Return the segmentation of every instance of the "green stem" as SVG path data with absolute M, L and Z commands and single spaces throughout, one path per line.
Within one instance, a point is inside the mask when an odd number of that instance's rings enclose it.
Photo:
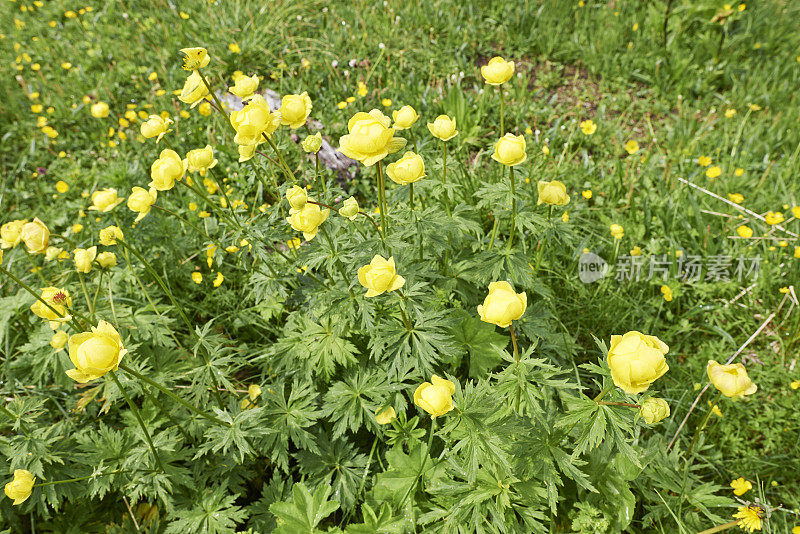
M 449 196 L 447 192 L 446 185 L 447 156 L 447 147 L 446 142 L 442 141 L 442 156 L 443 160 L 442 167 L 442 181 L 446 212 L 449 218 L 450 215 Z
M 208 169 L 207 173 L 211 175 L 212 178 L 221 192 L 223 197 L 225 200 L 227 207 L 230 211 L 235 222 L 237 227 L 241 229 L 241 224 L 233 206 L 228 197 L 223 182 L 217 179 L 216 175 L 212 171 L 211 169 Z
M 138 409 L 125 391 L 116 374 L 113 370 L 109 372 L 114 380 L 122 395 L 132 411 L 140 426 L 144 434 L 147 443 L 151 450 L 157 464 L 161 472 L 164 472 L 165 470 L 157 451 L 153 443 L 148 430 L 142 419 Z
M 288 166 L 282 154 L 270 136 L 265 135 L 267 134 L 262 134 L 277 155 L 280 163 L 284 171 L 287 175 L 291 180 L 293 184 L 297 181 L 295 175 Z
M 499 224 L 499 219 L 495 213 L 495 217 L 491 234 L 490 242 L 487 250 L 491 250 L 493 246 L 496 237 Z
M 504 133 L 504 91 L 502 85 L 498 86 L 500 101 L 500 136 L 498 137 L 503 137 Z
M 600 393 L 593 399 L 594 401 L 599 403 L 605 396 L 608 393 L 613 389 L 614 385 L 614 383 L 610 384 L 600 391 Z
M 509 165 L 509 176 L 512 200 L 512 214 L 511 221 L 510 234 L 509 241 L 507 247 L 510 250 L 514 241 L 515 231 L 516 211 L 517 213 L 516 198 L 515 184 L 514 167 Z
M 385 188 L 383 175 L 382 162 L 378 160 L 377 165 L 378 188 L 379 198 L 379 208 L 381 220 L 381 231 L 384 236 L 388 236 L 388 227 L 386 213 Z
M 60 318 L 66 317 L 47 302 L 29 286 L 23 282 L 4 267 L 0 265 L 0 271 L 9 277 L 13 280 L 35 298 L 42 303 Z M 78 333 L 83 330 L 83 329 L 73 318 L 68 321 Z M 83 320 L 88 324 L 90 324 L 89 320 L 83 316 L 76 313 L 70 310 L 71 314 Z
M 90 313 L 94 315 L 96 308 L 96 304 L 97 300 L 101 287 L 105 271 L 101 269 L 100 274 L 100 278 L 99 276 L 97 287 L 93 297 L 92 302 L 90 309 Z
M 315 177 L 319 185 L 321 193 L 325 194 L 326 190 L 325 182 L 320 173 L 319 154 L 319 150 L 315 154 Z
M 196 71 L 199 75 L 204 84 L 211 95 L 217 106 L 219 112 L 225 117 L 226 121 L 230 124 L 230 120 L 225 112 L 223 107 L 215 92 L 214 92 L 204 74 L 198 68 Z
M 82 477 L 75 478 L 63 480 L 53 481 L 34 484 L 33 487 L 42 487 L 47 486 L 67 483 L 81 481 L 90 479 L 95 478 L 101 476 L 106 476 L 122 472 L 118 469 L 113 471 L 105 473 L 95 474 L 90 475 Z
M 412 210 L 413 212 L 414 206 L 414 196 L 413 183 L 409 183 L 409 202 L 410 210 Z
M 713 412 L 713 407 L 718 403 L 722 396 L 722 392 L 718 392 L 717 396 L 715 398 L 712 402 L 708 411 L 703 419 L 701 423 L 698 427 L 689 446 L 686 451 L 686 458 L 688 459 L 700 435 L 707 424 Z
M 520 359 L 519 358 L 519 354 L 517 341 L 514 328 L 512 322 L 509 327 L 513 348 L 513 354 L 516 362 L 519 363 Z
M 93 314 L 93 311 L 86 286 L 83 278 L 83 274 L 78 270 L 78 276 L 79 280 L 85 299 L 87 307 L 89 310 L 90 315 Z

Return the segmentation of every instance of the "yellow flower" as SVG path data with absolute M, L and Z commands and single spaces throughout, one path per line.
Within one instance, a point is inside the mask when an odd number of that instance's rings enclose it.
M 733 108 L 730 108 L 726 110 L 724 114 L 726 118 L 732 118 L 737 114 L 737 110 Z
M 736 193 L 730 193 L 726 196 L 728 196 L 729 200 L 737 204 L 741 204 L 742 203 L 744 199 L 743 195 Z
M 347 102 L 343 101 L 341 101 L 337 103 L 337 108 L 341 110 L 347 107 Z
M 513 76 L 515 69 L 515 65 L 513 61 L 506 61 L 501 57 L 493 57 L 486 66 L 482 66 L 480 70 L 483 77 L 487 84 L 498 86 L 508 81 Z
M 365 83 L 359 80 L 357 90 L 357 94 L 361 97 L 363 97 L 367 95 L 368 91 Z
M 753 486 L 751 482 L 741 477 L 730 482 L 730 486 L 736 496 L 740 496 L 751 490 Z
M 405 278 L 396 274 L 395 263 L 392 256 L 387 260 L 379 255 L 375 255 L 370 263 L 358 269 L 357 275 L 360 284 L 367 288 L 366 297 L 373 297 L 383 293 L 398 290 L 405 284 Z
M 373 109 L 368 113 L 359 112 L 354 115 L 348 123 L 349 134 L 340 137 L 340 150 L 347 156 L 362 162 L 366 166 L 371 166 L 383 159 L 389 154 L 397 152 L 406 145 L 406 140 L 399 137 L 394 137 L 394 129 L 390 127 L 390 119 L 377 109 Z
M 347 199 L 343 202 L 343 207 L 339 209 L 339 214 L 344 217 L 348 218 L 350 221 L 355 220 L 359 212 L 359 206 L 357 200 L 352 196 Z
M 306 204 L 308 200 L 307 192 L 305 188 L 294 185 L 286 191 L 285 195 L 291 207 L 296 210 L 302 210 Z
M 432 375 L 431 382 L 423 382 L 415 391 L 413 396 L 415 404 L 429 414 L 434 418 L 445 414 L 454 408 L 452 397 L 455 391 L 455 384 L 449 380 L 443 379 L 436 375 Z
M 316 134 L 308 135 L 305 138 L 302 142 L 301 145 L 303 149 L 306 153 L 315 153 L 319 151 L 321 147 L 322 143 L 322 139 L 321 132 L 317 132 Z
M 212 112 L 212 108 L 210 103 L 207 101 L 203 101 L 198 107 L 198 112 L 203 116 L 210 116 Z
M 570 218 L 568 212 L 565 211 L 562 215 L 563 216 L 561 218 L 562 222 L 566 223 L 568 222 Z
M 665 399 L 652 397 L 644 401 L 639 408 L 639 413 L 648 425 L 652 425 L 661 421 L 670 415 L 670 409 L 669 405 Z
M 596 132 L 597 126 L 593 121 L 589 119 L 581 122 L 579 126 L 583 134 L 587 136 L 591 136 Z
M 494 152 L 491 157 L 495 160 L 506 166 L 514 166 L 523 162 L 527 159 L 525 139 L 523 135 L 516 136 L 508 132 L 496 142 L 494 148 Z
M 149 190 L 136 186 L 134 186 L 131 193 L 128 198 L 127 207 L 138 214 L 135 220 L 136 223 L 146 216 L 150 211 L 152 206 L 157 199 L 157 191 L 154 187 L 150 187 Z
M 647 390 L 653 382 L 665 374 L 669 369 L 665 357 L 670 348 L 655 336 L 645 335 L 637 331 L 630 331 L 623 335 L 612 335 L 607 360 L 614 384 L 628 394 L 636 394 Z
M 671 302 L 673 299 L 673 293 L 671 288 L 667 285 L 662 285 L 660 288 L 660 293 L 661 291 L 663 297 L 666 302 Z
M 749 532 L 760 531 L 762 528 L 762 521 L 761 519 L 764 513 L 763 509 L 756 505 L 751 505 L 750 506 L 738 507 L 736 515 L 735 513 L 732 517 L 739 520 L 738 523 L 741 529 Z
M 550 150 L 548 146 L 547 145 L 543 145 L 541 150 L 544 155 L 546 156 L 550 154 Z
M 64 350 L 63 349 L 66 344 L 68 340 L 68 334 L 62 330 L 58 330 L 54 332 L 49 344 L 56 351 Z
M 765 214 L 764 218 L 766 223 L 770 225 L 775 225 L 779 224 L 785 220 L 784 215 L 780 212 L 776 212 L 770 211 Z
M 224 277 L 221 272 L 217 272 L 217 274 L 215 278 L 212 283 L 214 287 L 219 287 L 222 283 L 224 281 Z
M 109 268 L 113 267 L 117 265 L 117 260 L 116 255 L 112 252 L 105 251 L 97 255 L 96 260 L 102 268 Z
M 443 141 L 447 141 L 459 134 L 458 130 L 456 128 L 456 120 L 446 115 L 439 115 L 434 121 L 433 123 L 427 123 L 427 126 L 431 134 L 435 137 Z
M 794 258 L 800 259 L 800 246 L 796 246 L 794 250 L 794 255 L 793 253 Z
M 706 177 L 713 179 L 719 177 L 721 174 L 721 168 L 718 166 L 712 166 L 707 169 L 705 175 L 706 173 Z
M 0 228 L 0 247 L 3 249 L 11 248 L 17 245 L 22 239 L 22 229 L 28 221 L 26 220 L 15 220 L 3 224 Z
M 494 324 L 502 328 L 510 326 L 513 320 L 519 320 L 526 310 L 527 302 L 527 297 L 526 292 L 516 293 L 510 283 L 506 281 L 497 281 L 489 284 L 489 292 L 482 304 L 477 307 L 477 311 L 482 321 Z
M 191 273 L 191 278 L 193 282 L 197 284 L 201 284 L 203 280 L 203 276 L 201 272 L 197 271 L 195 271 Z
M 286 218 L 287 222 L 291 225 L 294 230 L 303 232 L 305 240 L 309 241 L 315 238 L 318 232 L 319 227 L 328 217 L 330 210 L 326 208 L 324 210 L 315 204 L 308 203 L 300 210 L 290 209 L 290 216 Z
M 194 149 L 189 151 L 186 156 L 186 167 L 189 172 L 199 172 L 201 176 L 205 176 L 207 171 L 217 165 L 218 160 L 214 159 L 212 146 L 206 144 L 206 147 L 199 149 Z
M 106 118 L 109 114 L 110 110 L 108 104 L 104 102 L 97 102 L 91 106 L 90 111 L 91 115 L 96 118 Z
M 87 209 L 105 213 L 109 212 L 126 199 L 123 197 L 118 197 L 116 189 L 110 188 L 96 191 L 92 194 L 92 205 Z
M 170 149 L 166 149 L 161 152 L 159 157 L 151 166 L 151 180 L 149 187 L 153 188 L 159 191 L 166 191 L 173 188 L 176 180 L 180 180 L 185 174 L 187 163 L 184 162 L 176 152 Z
M 383 408 L 378 409 L 375 413 L 375 418 L 377 423 L 381 425 L 385 425 L 391 423 L 392 420 L 396 419 L 397 415 L 395 410 L 392 406 L 388 406 Z
M 261 395 L 262 391 L 261 387 L 255 384 L 251 384 L 248 388 L 248 397 L 242 399 L 240 405 L 242 410 L 246 410 L 251 409 L 256 407 L 258 397 Z
M 41 299 L 48 303 L 49 307 L 37 299 L 30 308 L 35 315 L 52 323 L 66 322 L 72 318 L 68 313 L 68 309 L 71 305 L 72 301 L 68 291 L 55 287 L 50 286 L 41 289 Z
M 264 141 L 264 136 L 270 137 L 280 125 L 281 119 L 280 113 L 272 112 L 266 100 L 260 95 L 256 94 L 250 99 L 242 109 L 231 113 L 230 120 L 237 132 L 234 138 L 234 142 L 240 145 L 255 145 Z
M 750 103 L 749 105 L 748 103 L 748 108 L 752 111 L 758 111 L 762 109 L 763 108 L 759 105 Z M 756 46 L 757 49 L 761 43 L 757 43 Z
M 312 102 L 306 91 L 298 95 L 287 95 L 282 98 L 279 112 L 281 116 L 281 125 L 287 125 L 292 129 L 296 129 L 301 127 L 305 124 L 312 109 Z
M 44 108 L 42 104 L 34 104 L 30 106 L 31 111 L 34 113 L 40 113 L 42 112 Z
M 630 140 L 625 143 L 624 148 L 628 154 L 632 155 L 639 151 L 639 147 L 638 143 L 634 140 Z
M 183 66 L 184 70 L 188 70 L 195 71 L 208 65 L 210 60 L 209 56 L 206 49 L 201 47 L 194 47 L 190 48 L 184 48 L 179 51 L 184 54 L 184 64 Z
M 117 244 L 117 239 L 124 239 L 123 233 L 119 227 L 112 225 L 102 229 L 99 233 L 99 239 L 101 244 L 105 246 L 111 246 Z
M 192 108 L 199 104 L 209 92 L 208 88 L 204 83 L 198 71 L 193 71 L 187 78 L 184 85 L 179 95 L 179 100 L 185 103 L 190 104 Z
M 702 156 L 700 157 L 699 157 L 697 162 L 700 166 L 707 167 L 711 164 L 712 161 L 710 157 L 706 156 Z
M 557 179 L 549 182 L 543 181 L 539 181 L 537 184 L 538 196 L 537 205 L 544 204 L 560 206 L 568 204 L 570 202 L 570 198 L 566 191 L 565 185 Z
M 392 116 L 394 123 L 393 128 L 398 131 L 408 129 L 418 121 L 419 116 L 413 107 L 409 105 L 406 105 L 397 110 L 392 111 Z
M 754 232 L 753 233 L 753 229 L 746 225 L 742 225 L 738 227 L 737 226 L 736 231 L 739 236 L 744 238 L 748 238 L 752 237 Z
M 726 365 L 722 365 L 713 360 L 709 360 L 707 367 L 707 374 L 711 382 L 720 392 L 727 397 L 734 397 L 741 398 L 748 395 L 754 394 L 757 390 L 756 384 L 748 377 L 747 372 L 743 364 L 739 363 Z
M 74 250 L 73 254 L 76 268 L 77 271 L 85 274 L 91 271 L 93 262 L 97 254 L 97 246 L 93 246 L 88 249 L 83 249 L 79 248 Z
M 794 380 L 796 381 L 792 381 L 790 384 L 791 389 L 795 390 L 799 388 L 800 388 L 800 380 Z
M 585 190 L 581 193 L 583 197 L 583 198 L 587 199 L 587 200 L 592 198 L 593 194 L 594 193 L 590 190 Z
M 642 252 L 641 248 L 637 245 L 638 246 L 634 246 L 629 252 L 629 256 L 641 256 Z
M 385 98 L 381 100 L 381 105 L 385 106 L 383 107 L 387 107 L 391 106 L 392 102 L 392 100 L 388 98 Z
M 250 160 L 254 156 L 257 145 L 238 145 L 238 149 L 239 157 L 238 161 L 241 163 Z
M 390 179 L 398 184 L 403 185 L 414 183 L 426 177 L 424 163 L 420 155 L 408 150 L 399 160 L 390 164 L 386 168 L 386 172 Z
M 42 132 L 47 136 L 51 138 L 54 138 L 58 136 L 58 132 L 53 128 L 49 126 L 45 126 L 42 128 Z
M 27 247 L 29 252 L 33 254 L 44 253 L 49 245 L 50 232 L 46 225 L 37 217 L 32 222 L 28 222 L 23 225 L 21 229 L 21 237 Z
M 712 413 L 717 416 L 721 418 L 723 415 L 718 405 L 714 404 L 711 408 Z M 710 401 L 708 405 L 711 405 Z
M 240 46 L 236 43 L 230 43 L 228 46 L 229 51 L 232 53 L 237 54 L 241 54 L 241 50 Z
M 744 169 L 742 168 L 736 168 L 734 172 L 734 176 L 739 177 L 741 177 L 744 173 Z
M 621 239 L 624 235 L 624 229 L 621 225 L 617 224 L 611 224 L 609 228 L 612 236 L 616 239 Z
M 158 115 L 150 115 L 147 121 L 143 122 L 140 128 L 140 133 L 147 139 L 155 137 L 157 138 L 157 142 L 160 141 L 165 134 L 171 131 L 168 127 L 174 122 L 169 118 L 163 118 Z
M 22 503 L 30 497 L 36 478 L 29 471 L 22 469 L 18 469 L 14 471 L 13 480 L 5 485 L 4 490 L 6 496 L 13 500 L 13 505 L 18 505 Z
M 127 352 L 123 345 L 122 339 L 114 327 L 108 322 L 100 320 L 97 327 L 92 327 L 91 332 L 84 332 L 71 336 L 68 343 L 69 357 L 76 368 L 65 371 L 68 376 L 79 383 L 85 383 L 103 376 L 110 371 L 116 371 L 123 357 Z

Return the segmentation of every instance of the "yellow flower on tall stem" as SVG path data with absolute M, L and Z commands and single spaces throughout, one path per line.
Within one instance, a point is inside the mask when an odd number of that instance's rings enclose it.
M 44 253 L 49 245 L 50 232 L 46 225 L 37 217 L 31 222 L 26 223 L 22 226 L 21 233 L 22 239 L 25 243 L 29 253 L 34 254 Z
M 95 191 L 91 197 L 93 204 L 87 209 L 101 212 L 102 213 L 106 213 L 111 211 L 125 200 L 125 197 L 119 197 L 115 188 L 107 188 L 106 189 Z
M 415 391 L 413 396 L 415 404 L 429 414 L 434 418 L 439 417 L 454 409 L 454 404 L 451 396 L 455 393 L 455 385 L 452 381 L 433 375 L 430 382 L 423 382 Z
M 108 322 L 100 320 L 97 327 L 92 327 L 91 332 L 84 332 L 71 336 L 68 343 L 70 359 L 76 368 L 65 372 L 69 377 L 80 383 L 85 383 L 100 378 L 110 371 L 116 371 L 122 359 L 127 352 L 123 345 L 122 339 L 116 329 Z
M 390 292 L 402 288 L 405 283 L 405 278 L 397 274 L 394 259 L 392 256 L 388 260 L 379 255 L 375 255 L 370 263 L 358 269 L 358 279 L 360 284 L 367 289 L 366 298 L 373 297 L 381 294 L 385 292 Z
M 14 471 L 13 480 L 5 485 L 4 490 L 6 496 L 13 500 L 13 505 L 20 505 L 30 497 L 36 478 L 29 471 L 22 469 L 18 469 Z

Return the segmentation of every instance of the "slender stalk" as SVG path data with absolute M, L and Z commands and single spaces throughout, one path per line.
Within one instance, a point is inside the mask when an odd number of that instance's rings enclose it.
M 409 183 L 409 202 L 410 210 L 412 210 L 413 212 L 414 206 L 414 196 L 413 183 Z
M 496 237 L 499 224 L 499 219 L 495 214 L 495 217 L 491 234 L 490 242 L 487 250 L 491 250 L 493 246 Z
M 325 182 L 320 173 L 319 150 L 315 154 L 315 178 L 319 185 L 321 193 L 325 193 L 326 189 Z
M 713 412 L 713 408 L 719 401 L 723 393 L 719 392 L 715 398 L 712 402 L 710 407 L 707 413 L 698 427 L 689 446 L 686 451 L 686 458 L 688 459 L 701 433 L 704 429 L 708 422 Z
M 403 303 L 404 297 L 398 289 L 397 293 L 400 300 L 399 307 L 402 319 L 403 322 L 408 331 L 412 331 L 413 327 L 410 322 L 403 308 Z
M 502 85 L 498 86 L 500 101 L 500 136 L 498 137 L 503 137 L 504 133 L 504 91 Z
M 608 402 L 598 401 L 597 404 L 601 405 L 616 406 L 620 406 L 633 408 L 637 409 L 641 408 L 641 405 L 637 404 L 618 402 Z
M 218 179 L 211 169 L 208 169 L 207 173 L 211 175 L 212 178 L 221 192 L 226 204 L 232 215 L 232 217 L 238 227 L 241 228 L 241 224 L 233 206 L 228 197 L 223 182 Z
M 663 36 L 663 47 L 666 55 L 667 46 L 667 42 L 668 34 L 667 35 L 668 27 L 668 22 L 670 17 L 673 1 L 674 0 L 667 0 L 667 3 L 665 11 L 663 26 L 662 32 Z
M 95 478 L 101 476 L 106 476 L 122 472 L 118 469 L 113 471 L 98 474 L 94 474 L 82 477 L 75 478 L 55 481 L 46 482 L 34 484 L 33 487 L 42 487 L 47 486 L 67 483 L 81 481 L 90 479 Z
M 90 308 L 90 313 L 93 314 L 95 313 L 96 307 L 97 298 L 101 288 L 104 274 L 105 274 L 105 270 L 101 270 L 96 290 L 94 294 Z
M 509 241 L 507 247 L 510 251 L 514 240 L 515 232 L 516 214 L 517 210 L 515 184 L 514 167 L 509 165 L 509 176 L 512 200 L 512 212 Z
M 217 106 L 218 111 L 224 116 L 225 116 L 228 123 L 230 123 L 225 112 L 222 104 L 213 90 L 204 74 L 199 69 L 195 70 L 197 71 L 200 77 Z
M 509 325 L 509 329 L 511 337 L 513 348 L 513 354 L 516 362 L 519 363 L 520 359 L 519 358 L 519 354 L 517 341 L 514 328 L 513 323 Z
M 291 180 L 293 184 L 297 181 L 295 175 L 288 166 L 282 154 L 270 136 L 265 135 L 267 134 L 261 134 L 265 138 L 277 155 L 280 163 L 284 171 L 287 175 Z
M 86 286 L 83 278 L 83 274 L 79 270 L 78 275 L 79 280 L 85 299 L 87 307 L 89 310 L 90 315 L 93 314 L 93 311 Z
M 401 511 L 405 506 L 405 502 L 414 490 L 417 484 L 423 475 L 427 459 L 430 454 L 432 439 L 436 424 L 435 418 L 431 416 L 431 424 L 429 430 L 427 444 L 427 449 L 425 454 L 419 471 L 414 481 L 405 494 L 401 502 L 400 507 Z
M 603 388 L 600 392 L 593 400 L 598 403 L 604 398 L 606 394 L 612 390 L 614 386 L 613 383 Z
M 384 236 L 388 236 L 388 227 L 386 213 L 385 187 L 383 175 L 382 162 L 378 160 L 377 165 L 378 188 L 379 196 L 379 208 L 381 219 L 381 229 Z
M 115 371 L 109 371 L 109 372 L 127 403 L 132 411 L 140 426 L 144 434 L 147 443 L 151 450 L 157 464 L 161 472 L 164 472 L 165 470 L 157 451 L 153 443 L 148 430 L 142 419 L 138 409 L 125 391 L 117 376 Z
M 703 530 L 697 534 L 712 534 L 723 531 L 736 526 L 740 524 L 740 520 L 736 520 L 709 529 Z
M 449 217 L 450 215 L 449 196 L 447 192 L 446 185 L 447 156 L 447 146 L 445 141 L 442 141 L 442 156 L 443 160 L 442 167 L 442 181 L 444 196 L 446 212 Z

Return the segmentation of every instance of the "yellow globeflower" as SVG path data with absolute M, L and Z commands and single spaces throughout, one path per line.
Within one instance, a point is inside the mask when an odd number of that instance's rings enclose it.
M 749 238 L 753 236 L 754 232 L 753 233 L 753 229 L 746 225 L 742 225 L 736 228 L 736 230 L 737 234 L 741 237 L 745 238 Z
M 305 206 L 308 200 L 307 190 L 305 188 L 294 185 L 286 191 L 285 195 L 291 207 L 296 210 L 302 210 Z
M 110 110 L 108 104 L 104 102 L 97 102 L 91 106 L 90 111 L 91 115 L 96 118 L 105 118 L 109 116 Z
M 151 166 L 151 181 L 149 186 L 159 191 L 166 191 L 173 188 L 176 181 L 181 179 L 185 173 L 187 165 L 176 152 L 170 149 L 166 149 L 161 152 L 159 157 Z
M 743 195 L 736 193 L 730 193 L 726 196 L 728 196 L 729 200 L 737 204 L 741 204 L 742 203 L 744 199 Z
M 557 180 L 554 180 L 549 182 L 543 181 L 539 181 L 537 184 L 538 196 L 537 205 L 544 203 L 546 204 L 560 206 L 568 204 L 570 202 L 570 198 L 566 191 L 566 186 L 561 182 Z
M 179 51 L 184 54 L 184 64 L 183 66 L 184 70 L 191 70 L 193 71 L 206 66 L 210 63 L 210 58 L 205 48 L 199 47 L 193 47 L 189 48 L 184 48 Z
M 113 267 L 117 265 L 117 260 L 116 255 L 112 252 L 105 251 L 97 255 L 96 260 L 101 267 L 106 269 Z
M 667 285 L 662 285 L 660 288 L 660 293 L 661 291 L 663 297 L 666 302 L 671 302 L 673 299 L 673 292 L 671 288 Z
M 394 122 L 393 127 L 396 131 L 408 129 L 416 123 L 419 118 L 419 116 L 413 107 L 408 105 L 402 107 L 398 110 L 394 110 L 392 113 L 392 117 Z
M 740 496 L 751 490 L 753 486 L 751 482 L 741 477 L 730 482 L 730 487 L 733 488 L 734 495 Z
M 716 178 L 720 176 L 722 172 L 721 168 L 718 166 L 712 166 L 707 169 L 705 173 L 707 177 L 712 179 Z
M 75 249 L 73 253 L 75 265 L 77 271 L 85 274 L 90 272 L 94 261 L 97 255 L 97 246 L 93 246 L 88 249 L 80 249 L 82 248 Z
M 423 382 L 415 391 L 413 396 L 415 404 L 429 414 L 434 418 L 445 414 L 454 408 L 452 397 L 455 391 L 455 384 L 449 380 L 443 379 L 436 375 L 432 375 L 431 382 Z
M 249 77 L 242 75 L 235 78 L 233 87 L 229 87 L 229 91 L 243 100 L 249 99 L 253 95 L 259 84 L 259 76 L 254 74 L 255 75 Z
M 134 186 L 131 193 L 128 198 L 127 207 L 133 211 L 139 213 L 134 222 L 139 221 L 147 215 L 150 211 L 152 206 L 157 199 L 157 191 L 154 187 L 150 187 L 149 190 L 136 186 Z
M 506 281 L 497 281 L 489 284 L 489 292 L 482 305 L 478 305 L 477 310 L 481 320 L 485 322 L 494 324 L 502 328 L 510 326 L 514 320 L 519 320 L 526 310 L 527 304 L 527 295 L 524 291 L 520 293 L 516 293 L 510 283 Z
M 4 490 L 6 496 L 13 500 L 13 505 L 19 505 L 28 499 L 32 493 L 32 489 L 35 483 L 36 479 L 29 471 L 22 469 L 18 469 L 14 471 L 13 480 L 5 485 Z
M 781 212 L 777 212 L 769 211 L 764 217 L 767 224 L 771 225 L 775 225 L 779 224 L 785 220 L 784 216 Z
M 100 320 L 97 327 L 92 327 L 91 332 L 84 332 L 71 336 L 68 343 L 69 357 L 76 368 L 65 371 L 68 376 L 79 383 L 85 383 L 103 376 L 110 371 L 116 371 L 123 357 L 127 352 L 123 345 L 122 339 L 114 327 L 108 322 Z
M 339 209 L 339 214 L 342 216 L 347 218 L 352 221 L 356 219 L 360 209 L 357 200 L 352 196 L 344 201 L 342 208 Z
M 581 130 L 584 135 L 589 136 L 593 135 L 596 132 L 597 126 L 591 119 L 583 121 L 579 124 Z
M 230 115 L 230 121 L 237 133 L 233 141 L 239 145 L 256 145 L 265 141 L 264 136 L 270 137 L 280 125 L 281 119 L 280 113 L 271 111 L 269 105 L 263 97 L 257 94 L 252 97 L 241 110 L 235 111 Z
M 69 188 L 69 186 L 65 181 L 61 180 L 59 180 L 56 184 L 56 189 L 58 193 L 63 194 L 67 192 Z
M 62 330 L 58 330 L 54 332 L 54 333 L 49 344 L 55 351 L 59 351 L 63 349 L 66 344 L 68 340 L 68 334 Z
M 0 229 L 0 248 L 5 249 L 12 248 L 18 244 L 22 239 L 22 229 L 28 221 L 26 220 L 16 220 L 4 223 Z
M 390 119 L 379 110 L 373 109 L 368 113 L 360 112 L 355 114 L 348 123 L 348 134 L 340 137 L 340 149 L 344 155 L 361 162 L 366 166 L 371 166 L 380 161 L 390 154 L 397 152 L 406 145 L 406 139 L 394 136 L 395 129 L 390 128 Z
M 118 197 L 117 190 L 113 188 L 106 188 L 106 189 L 95 191 L 92 195 L 92 205 L 87 209 L 98 211 L 105 213 L 109 212 L 125 200 L 125 197 Z
M 487 65 L 481 67 L 481 74 L 488 85 L 500 85 L 508 81 L 513 76 L 515 69 L 515 63 L 512 61 L 507 61 L 498 56 L 492 58 Z
M 637 331 L 630 331 L 623 335 L 612 335 L 607 360 L 614 384 L 628 394 L 634 394 L 646 391 L 653 382 L 665 374 L 669 369 L 665 357 L 670 348 L 655 336 L 645 335 Z
M 307 153 L 317 153 L 320 149 L 322 145 L 322 136 L 320 131 L 315 134 L 309 135 L 305 137 L 301 144 L 303 150 Z
M 29 252 L 33 254 L 44 253 L 49 245 L 50 232 L 46 225 L 37 217 L 32 222 L 28 222 L 23 225 L 21 231 L 22 240 L 24 241 Z
M 287 125 L 292 129 L 296 129 L 301 127 L 305 124 L 312 109 L 312 102 L 306 91 L 299 95 L 287 95 L 282 98 L 281 105 L 278 111 L 281 116 L 281 125 Z
M 160 141 L 165 134 L 171 131 L 168 127 L 174 122 L 168 117 L 164 118 L 158 115 L 150 115 L 147 121 L 143 122 L 140 128 L 141 135 L 147 139 L 155 137 L 157 138 L 157 142 Z
M 670 415 L 670 409 L 669 405 L 665 399 L 652 397 L 644 401 L 640 406 L 639 411 L 642 417 L 648 425 L 652 425 L 661 421 Z
M 522 135 L 516 136 L 508 132 L 496 142 L 494 146 L 494 152 L 491 157 L 495 160 L 506 166 L 514 166 L 524 162 L 527 158 L 525 137 Z
M 416 182 L 426 177 L 425 170 L 425 166 L 421 156 L 411 151 L 407 151 L 399 160 L 390 164 L 386 168 L 386 172 L 390 179 L 396 183 L 401 185 L 405 185 Z
M 307 203 L 303 208 L 298 210 L 290 209 L 290 216 L 286 218 L 287 222 L 291 225 L 294 230 L 303 232 L 306 241 L 310 241 L 316 237 L 319 227 L 327 218 L 330 211 L 328 208 L 322 209 L 316 204 Z
M 186 167 L 189 172 L 199 172 L 201 176 L 205 176 L 207 171 L 216 166 L 218 162 L 213 155 L 213 149 L 210 145 L 206 145 L 206 147 L 199 149 L 194 149 L 189 151 L 186 156 Z
M 405 278 L 397 274 L 393 257 L 386 259 L 379 255 L 375 255 L 370 263 L 358 269 L 357 275 L 360 284 L 367 289 L 365 296 L 368 298 L 400 289 L 405 283 Z
M 123 233 L 119 227 L 112 225 L 100 230 L 99 239 L 101 244 L 105 246 L 111 246 L 117 244 L 117 239 L 124 239 Z
M 609 228 L 611 233 L 615 240 L 616 239 L 621 239 L 624 235 L 624 229 L 621 225 L 617 224 L 612 224 Z
M 258 398 L 261 394 L 262 390 L 260 386 L 255 384 L 251 384 L 248 388 L 248 397 L 243 398 L 240 404 L 242 410 L 246 410 L 251 409 L 256 407 Z
M 709 360 L 707 367 L 707 374 L 711 382 L 720 392 L 727 397 L 734 397 L 741 398 L 748 395 L 754 394 L 757 390 L 757 386 L 749 377 L 743 364 L 739 363 L 726 365 L 722 365 L 713 360 Z
M 630 140 L 625 143 L 624 147 L 627 153 L 631 155 L 635 154 L 639 149 L 639 144 L 634 140 Z
M 204 83 L 198 71 L 193 71 L 187 78 L 183 87 L 179 95 L 179 100 L 185 103 L 190 104 L 192 109 L 201 102 L 210 93 L 207 87 Z
M 392 406 L 389 406 L 378 409 L 375 413 L 375 418 L 377 423 L 381 425 L 385 425 L 391 423 L 391 421 L 395 419 L 397 415 L 395 410 Z
M 37 316 L 50 322 L 51 326 L 56 325 L 61 322 L 65 322 L 71 319 L 68 310 L 72 303 L 70 295 L 68 291 L 55 287 L 50 286 L 42 289 L 41 299 L 48 303 L 49 307 L 37 299 L 30 307 L 31 311 Z
M 201 272 L 197 271 L 195 271 L 191 273 L 191 278 L 193 282 L 197 284 L 201 284 L 203 280 L 203 276 Z
M 712 160 L 710 157 L 706 156 L 700 156 L 697 161 L 700 166 L 707 167 L 711 164 Z
M 456 128 L 456 120 L 446 115 L 438 115 L 433 123 L 427 123 L 427 126 L 431 134 L 443 141 L 447 141 L 459 134 L 458 130 Z

